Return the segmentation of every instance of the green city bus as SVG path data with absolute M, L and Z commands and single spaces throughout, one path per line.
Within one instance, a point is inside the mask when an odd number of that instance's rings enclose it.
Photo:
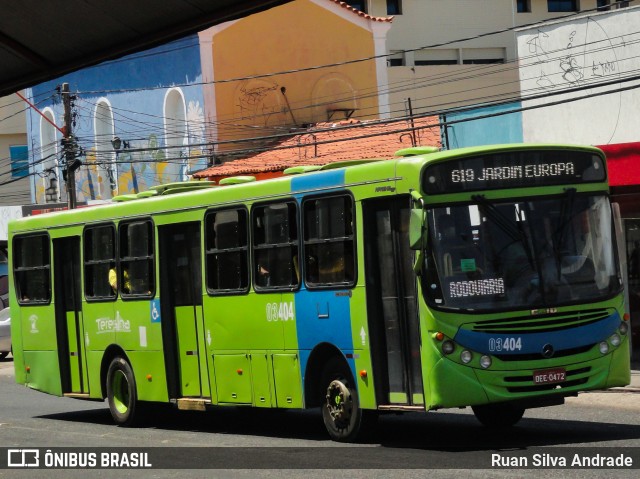
M 107 204 L 25 218 L 9 223 L 10 278 L 13 349 L 17 383 L 54 395 L 107 402 L 117 425 L 132 426 L 151 403 L 172 403 L 180 409 L 203 410 L 217 405 L 268 408 L 320 408 L 327 431 L 334 441 L 361 440 L 382 413 L 412 412 L 471 406 L 480 423 L 494 427 L 513 426 L 527 409 L 560 404 L 580 391 L 627 385 L 630 379 L 628 319 L 617 252 L 614 213 L 609 199 L 605 156 L 593 147 L 520 144 L 441 151 L 426 146 L 400 150 L 395 160 L 363 160 L 287 170 L 282 177 L 260 182 L 251 177 L 228 178 L 219 182 L 191 182 L 159 186 L 137 195 L 124 195 Z

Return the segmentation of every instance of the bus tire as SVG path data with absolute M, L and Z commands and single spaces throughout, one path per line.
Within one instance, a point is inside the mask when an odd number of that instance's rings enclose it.
M 133 425 L 136 419 L 136 409 L 138 404 L 135 378 L 131 367 L 126 360 L 118 356 L 113 359 L 109 367 L 107 374 L 107 395 L 110 412 L 117 425 L 124 426 L 129 426 Z
M 491 404 L 487 405 L 471 406 L 474 414 L 480 423 L 487 427 L 497 429 L 507 428 L 513 426 L 520 421 L 523 416 L 525 409 L 520 407 L 516 407 L 503 404 Z
M 353 442 L 363 439 L 373 431 L 377 417 L 374 411 L 365 411 L 360 408 L 356 387 L 349 369 L 346 363 L 338 358 L 331 358 L 325 367 L 322 377 L 322 391 L 323 395 L 321 405 L 322 415 L 325 426 L 332 440 L 340 442 Z

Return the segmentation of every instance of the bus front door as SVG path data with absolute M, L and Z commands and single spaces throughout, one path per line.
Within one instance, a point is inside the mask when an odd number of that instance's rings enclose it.
M 170 397 L 174 398 L 187 397 L 210 397 L 208 378 L 208 364 L 203 332 L 200 222 L 189 222 L 159 227 L 160 263 L 160 279 L 162 330 L 167 377 Z
M 410 197 L 397 197 L 363 202 L 364 227 L 365 267 L 368 321 L 373 367 L 376 380 L 376 397 L 379 405 L 423 406 L 424 400 L 420 356 L 420 332 L 416 298 L 416 282 L 412 267 L 413 253 L 410 249 L 408 236 L 410 212 Z
M 53 240 L 54 268 L 54 290 L 56 330 L 62 389 L 63 393 L 67 395 L 83 395 L 89 393 L 85 351 L 84 330 L 81 295 L 80 238 L 75 236 Z

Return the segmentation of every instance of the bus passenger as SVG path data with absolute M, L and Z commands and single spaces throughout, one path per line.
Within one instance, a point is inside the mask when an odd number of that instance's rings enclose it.
M 113 267 L 109 270 L 108 281 L 114 293 L 117 292 L 117 272 L 115 267 Z M 126 269 L 123 272 L 124 280 L 124 284 L 122 289 L 122 293 L 129 294 L 131 289 L 131 284 L 128 272 Z

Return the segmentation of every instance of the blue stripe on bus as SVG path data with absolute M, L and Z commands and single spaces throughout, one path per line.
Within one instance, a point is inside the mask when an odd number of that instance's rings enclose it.
M 301 368 L 301 373 L 304 378 L 310 353 L 316 346 L 322 343 L 328 343 L 340 349 L 344 354 L 353 353 L 353 343 L 351 331 L 350 297 L 345 295 L 344 290 L 307 290 L 303 283 L 299 291 L 295 293 L 295 304 L 298 347 L 300 352 Z M 291 192 L 308 192 L 315 195 L 317 189 L 337 189 L 344 185 L 345 179 L 345 168 L 321 172 L 302 174 L 291 178 Z M 299 193 L 294 195 L 300 206 L 304 196 Z M 353 371 L 354 361 L 350 358 L 349 363 Z
M 327 188 L 344 186 L 345 180 L 345 171 L 344 167 L 339 169 L 298 175 L 291 177 L 291 188 L 293 192 L 311 190 L 319 188 Z
M 353 353 L 353 344 L 351 330 L 350 297 L 346 295 L 336 295 L 340 291 L 332 290 L 318 290 L 312 291 L 302 288 L 295 295 L 295 304 L 298 347 L 300 354 L 301 378 L 304 382 L 308 360 L 313 348 L 323 343 L 335 346 L 345 354 Z M 348 363 L 354 375 L 354 360 L 349 358 Z
M 621 319 L 617 312 L 604 319 L 594 323 L 556 331 L 533 333 L 521 333 L 501 334 L 489 333 L 460 329 L 454 338 L 455 342 L 464 348 L 468 348 L 483 354 L 500 354 L 500 355 L 541 353 L 543 347 L 548 344 L 552 345 L 555 351 L 577 348 L 594 344 L 607 339 L 611 335 L 618 329 Z M 509 342 L 506 350 L 504 346 L 505 340 Z M 519 347 L 513 348 L 519 342 Z M 498 351 L 498 343 L 500 343 L 500 347 Z
M 336 295 L 341 291 L 331 290 L 318 290 L 314 291 L 300 290 L 296 296 L 296 311 L 298 348 L 310 350 L 320 343 L 328 343 L 336 346 L 345 353 L 353 352 L 353 346 L 351 330 L 350 299 L 342 290 L 342 295 Z

